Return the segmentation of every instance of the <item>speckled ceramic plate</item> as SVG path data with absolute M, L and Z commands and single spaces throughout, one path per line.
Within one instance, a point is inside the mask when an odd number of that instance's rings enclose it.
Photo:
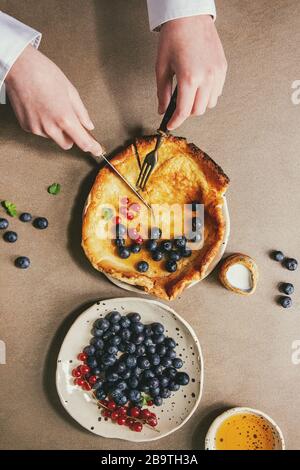
M 57 362 L 56 381 L 57 390 L 62 404 L 69 414 L 85 428 L 102 437 L 115 438 L 138 442 L 156 440 L 168 435 L 182 427 L 194 413 L 201 399 L 203 384 L 203 359 L 200 345 L 195 333 L 189 324 L 171 308 L 157 301 L 132 297 L 128 298 L 117 298 L 98 302 L 81 314 L 73 324 L 66 336 L 62 345 Z M 73 384 L 72 369 L 79 364 L 77 356 L 88 343 L 91 337 L 91 329 L 95 320 L 104 316 L 112 310 L 116 310 L 123 314 L 135 311 L 140 313 L 143 323 L 161 322 L 165 327 L 167 335 L 174 338 L 179 345 L 175 349 L 184 362 L 182 370 L 188 373 L 191 379 L 187 386 L 181 387 L 179 391 L 172 394 L 170 398 L 164 400 L 163 407 L 152 407 L 159 419 L 158 433 L 151 429 L 144 427 L 141 433 L 134 432 L 124 426 L 120 426 L 102 417 L 98 408 L 96 400 L 92 397 L 91 392 L 86 392 Z
M 197 281 L 190 283 L 189 288 L 197 284 L 207 277 L 215 268 L 222 258 L 226 248 L 229 239 L 230 231 L 230 220 L 228 206 L 226 197 L 224 196 L 223 212 L 226 226 L 223 240 L 219 251 L 216 256 L 212 261 L 205 275 L 201 281 Z M 110 281 L 119 287 L 125 290 L 141 294 L 150 295 L 142 289 L 131 285 L 117 279 L 105 273 L 103 273 Z

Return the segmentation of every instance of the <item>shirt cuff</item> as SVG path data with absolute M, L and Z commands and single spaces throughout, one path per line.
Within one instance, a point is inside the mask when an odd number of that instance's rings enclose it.
M 201 15 L 211 15 L 215 21 L 216 15 L 215 0 L 147 0 L 150 30 L 157 32 L 162 24 L 168 21 L 180 18 Z
M 0 11 L 0 90 L 7 74 L 14 63 L 26 47 L 31 44 L 38 49 L 42 36 L 41 33 L 24 24 L 12 17 Z

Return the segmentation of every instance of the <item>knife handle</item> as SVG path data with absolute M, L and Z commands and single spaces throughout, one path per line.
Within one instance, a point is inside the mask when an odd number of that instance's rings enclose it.
M 177 85 L 176 85 L 168 106 L 161 123 L 159 129 L 157 130 L 164 133 L 168 133 L 167 125 L 173 114 L 176 108 L 177 96 Z

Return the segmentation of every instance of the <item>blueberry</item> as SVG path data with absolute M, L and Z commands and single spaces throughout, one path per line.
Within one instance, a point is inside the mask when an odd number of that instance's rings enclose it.
M 286 258 L 284 262 L 284 264 L 287 269 L 291 271 L 295 271 L 297 269 L 298 265 L 298 263 L 296 259 L 290 258 Z
M 129 329 L 126 328 L 120 331 L 120 337 L 125 341 L 129 341 L 130 337 L 131 337 L 131 333 Z
M 104 366 L 112 366 L 116 361 L 116 357 L 113 355 L 106 353 L 102 356 L 101 361 Z
M 130 247 L 130 251 L 135 254 L 139 253 L 141 250 L 141 245 L 136 243 L 132 244 Z
M 136 389 L 138 387 L 139 383 L 139 381 L 137 377 L 134 376 L 130 378 L 127 383 L 129 388 L 134 389 Z
M 150 325 L 148 325 L 144 327 L 144 331 L 143 331 L 146 337 L 148 337 L 152 335 L 153 333 Z
M 121 246 L 122 248 L 125 244 L 125 240 L 122 238 L 118 238 L 114 240 L 115 245 L 120 248 Z
M 164 376 L 168 377 L 170 379 L 174 379 L 177 373 L 177 370 L 175 368 L 171 367 L 167 368 L 164 372 Z
M 151 254 L 152 258 L 154 261 L 158 261 L 162 260 L 163 256 L 164 258 L 164 252 L 163 254 L 162 250 L 158 249 L 154 251 Z
M 189 383 L 190 379 L 188 374 L 184 372 L 178 372 L 175 377 L 175 381 L 177 384 L 185 386 L 186 385 Z
M 172 241 L 170 240 L 166 240 L 162 242 L 161 246 L 163 250 L 167 252 L 171 251 L 172 247 Z
M 141 261 L 137 263 L 137 270 L 142 273 L 147 272 L 149 268 L 149 264 L 145 261 Z
M 116 385 L 119 390 L 122 391 L 126 390 L 128 388 L 126 382 L 124 380 L 120 380 L 116 382 Z
M 3 230 L 7 229 L 9 225 L 9 224 L 8 220 L 4 218 L 0 218 L 0 229 Z
M 99 380 L 96 381 L 98 382 L 95 382 L 92 386 L 93 389 L 96 390 L 99 388 L 102 388 L 102 382 Z M 95 375 L 94 373 L 93 375 Z
M 131 331 L 136 334 L 142 333 L 144 329 L 144 325 L 140 322 L 136 322 L 134 323 L 133 323 L 131 327 Z
M 104 347 L 104 342 L 101 338 L 95 337 L 94 337 L 90 340 L 90 344 L 94 346 L 97 349 L 103 349 Z
M 169 380 L 166 376 L 162 376 L 159 380 L 160 387 L 164 388 L 168 386 L 169 382 Z
M 280 291 L 286 294 L 287 295 L 292 295 L 294 292 L 294 288 L 293 284 L 289 283 L 282 283 L 280 286 Z
M 150 387 L 148 385 L 144 384 L 143 383 L 140 387 L 140 390 L 145 393 L 148 394 L 150 390 Z
M 148 384 L 150 388 L 155 388 L 159 387 L 159 380 L 155 377 L 148 379 Z
M 133 402 L 137 402 L 141 399 L 141 395 L 140 391 L 136 390 L 137 389 L 133 389 L 128 392 L 128 399 Z
M 168 337 L 166 338 L 165 339 L 164 344 L 167 348 L 174 349 L 176 347 L 176 343 L 174 339 L 169 337 Z
M 148 337 L 150 336 L 146 337 L 144 340 L 144 343 L 143 343 L 145 347 L 152 346 L 153 344 L 152 337 Z
M 146 356 L 140 356 L 138 359 L 138 366 L 142 369 L 149 369 L 151 365 L 150 362 Z
M 202 234 L 199 232 L 191 232 L 189 240 L 194 243 L 199 242 L 202 240 Z
M 112 311 L 106 315 L 106 319 L 111 323 L 109 324 L 115 324 L 119 322 L 121 318 L 121 314 L 120 313 L 116 311 Z
M 126 233 L 126 227 L 122 224 L 117 224 L 115 228 L 116 228 L 116 237 L 118 238 L 122 238 Z
M 17 241 L 18 237 L 16 232 L 12 231 L 8 231 L 4 233 L 3 237 L 6 242 L 13 243 Z
M 105 342 L 106 341 L 110 338 L 112 337 L 112 332 L 108 330 L 104 332 L 102 336 L 102 338 Z
M 153 366 L 152 369 L 153 373 L 157 376 L 161 376 L 162 375 L 164 371 L 164 368 L 161 364 L 157 366 Z
M 163 404 L 163 400 L 161 396 L 155 396 L 153 402 L 154 400 L 154 405 L 157 406 L 161 406 Z
M 178 238 L 175 239 L 174 244 L 176 248 L 181 249 L 185 248 L 186 244 L 186 239 L 183 235 L 182 237 Z
M 174 360 L 173 358 L 173 367 L 176 369 L 180 369 L 183 365 L 183 361 L 179 358 L 175 358 Z
M 152 323 L 151 326 L 151 328 L 154 334 L 163 334 L 165 330 L 164 326 L 160 323 Z
M 273 251 L 271 254 L 272 257 L 275 261 L 282 262 L 284 258 L 284 254 L 280 251 Z
M 127 356 L 125 360 L 126 365 L 128 368 L 132 368 L 136 367 L 137 363 L 137 358 L 133 355 L 131 354 Z
M 292 301 L 291 297 L 287 296 L 281 296 L 279 300 L 280 305 L 285 308 L 290 308 L 292 305 Z
M 92 331 L 91 330 L 93 336 L 97 337 L 101 337 L 103 335 L 103 331 L 99 329 L 95 328 L 93 328 Z
M 97 359 L 96 361 L 95 356 L 89 356 L 86 361 L 87 365 L 91 368 L 96 368 L 98 366 Z
M 154 366 L 156 366 L 160 364 L 160 356 L 157 354 L 151 354 L 149 357 L 150 363 Z
M 95 393 L 98 400 L 102 400 L 106 398 L 107 394 L 106 393 L 103 389 L 104 388 L 98 387 Z
M 159 395 L 160 393 L 160 389 L 159 387 L 151 388 L 150 386 L 150 390 L 149 392 L 151 397 L 154 397 Z
M 170 391 L 174 391 L 174 392 L 179 390 L 180 386 L 180 385 L 175 382 L 175 380 L 171 380 L 169 383 L 168 387 Z
M 155 376 L 154 372 L 152 370 L 148 369 L 146 370 L 144 370 L 142 374 L 142 379 L 145 381 L 147 381 L 147 379 L 154 378 Z
M 138 377 L 142 374 L 143 370 L 138 367 L 136 367 L 132 369 L 132 375 L 136 377 Z
M 192 220 L 192 230 L 196 232 L 197 231 L 199 231 L 202 227 L 202 222 L 199 218 L 195 217 L 193 217 Z
M 92 345 L 88 346 L 86 346 L 83 350 L 83 352 L 89 356 L 95 355 L 94 354 L 96 350 L 96 348 Z
M 181 253 L 179 251 L 175 250 L 171 250 L 168 254 L 168 260 L 174 261 L 176 262 L 180 260 L 181 258 Z
M 170 390 L 166 388 L 162 388 L 160 394 L 160 396 L 164 399 L 169 398 L 171 396 L 171 392 Z
M 125 352 L 126 350 L 126 342 L 121 341 L 119 345 L 118 346 L 119 351 L 121 352 Z
M 176 357 L 176 351 L 173 349 L 168 349 L 166 353 L 166 357 L 170 358 L 171 359 L 175 359 Z
M 161 357 L 165 355 L 167 351 L 166 345 L 165 347 L 163 344 L 159 344 L 156 349 L 156 351 L 159 355 Z
M 124 395 L 120 395 L 115 398 L 115 402 L 117 405 L 118 406 L 124 406 L 127 402 L 128 401 L 126 396 Z
M 109 345 L 114 346 L 118 346 L 120 344 L 121 340 L 122 339 L 118 336 L 112 336 L 109 340 Z
M 161 363 L 162 365 L 167 368 L 172 366 L 172 359 L 169 358 L 165 356 L 163 358 L 162 356 Z
M 152 227 L 151 230 L 151 238 L 155 240 L 159 239 L 160 238 L 161 238 L 162 233 L 160 228 L 156 227 Z
M 119 332 L 121 329 L 120 325 L 117 323 L 115 324 L 114 324 L 110 327 L 110 331 L 115 334 Z
M 15 266 L 22 269 L 26 269 L 30 267 L 30 259 L 28 257 L 24 256 L 21 256 L 15 259 Z
M 116 382 L 119 378 L 118 374 L 116 373 L 107 373 L 106 376 L 106 380 L 109 382 Z
M 130 370 L 128 369 L 122 374 L 122 378 L 125 380 L 128 380 L 131 376 L 132 375 Z
M 139 356 L 144 355 L 146 350 L 145 346 L 142 344 L 140 344 L 136 346 L 136 355 Z
M 130 256 L 130 252 L 128 248 L 124 247 L 120 247 L 119 246 L 118 251 L 120 258 L 125 259 L 129 258 Z
M 96 328 L 103 330 L 101 331 L 106 331 L 110 326 L 110 324 L 108 320 L 104 319 L 101 319 L 97 320 L 95 324 L 96 326 Z
M 144 342 L 145 338 L 144 334 L 140 333 L 141 334 L 134 334 L 132 338 L 131 339 L 131 340 L 134 344 L 139 345 Z
M 19 217 L 20 221 L 25 222 L 30 222 L 32 219 L 32 215 L 30 213 L 24 212 L 25 213 L 21 213 Z
M 110 354 L 116 355 L 118 352 L 118 347 L 116 346 L 108 346 L 106 350 L 107 353 Z
M 192 250 L 189 248 L 187 247 L 182 250 L 181 251 L 181 256 L 185 258 L 190 257 L 192 253 Z
M 128 329 L 129 328 L 131 324 L 130 319 L 124 316 L 123 316 L 120 321 L 120 323 L 119 321 L 121 327 L 125 329 Z
M 115 400 L 121 396 L 123 395 L 122 390 L 120 390 L 120 389 L 116 387 L 117 388 L 113 388 L 110 393 L 111 398 Z
M 160 344 L 165 341 L 165 336 L 163 334 L 159 334 L 157 335 L 153 335 L 152 340 L 154 344 Z
M 155 251 L 157 249 L 158 243 L 155 239 L 151 239 L 147 241 L 146 246 L 147 249 L 152 252 L 153 251 Z
M 101 374 L 101 371 L 99 367 L 95 367 L 97 368 L 93 368 L 91 371 L 92 375 L 96 375 L 97 376 Z
M 147 353 L 148 355 L 152 355 L 156 353 L 156 346 L 154 345 L 151 345 L 147 346 Z
M 127 343 L 125 347 L 125 351 L 130 354 L 134 354 L 136 350 L 136 345 L 132 343 Z
M 196 201 L 193 201 L 192 204 L 192 211 L 196 211 L 198 210 L 201 203 Z
M 134 312 L 127 314 L 128 319 L 133 323 L 138 322 L 141 320 L 141 317 L 139 313 Z
M 168 260 L 165 265 L 166 270 L 170 273 L 172 273 L 176 272 L 177 268 L 177 264 L 176 261 L 170 260 Z
M 44 217 L 38 217 L 34 220 L 33 224 L 35 228 L 40 229 L 46 229 L 48 226 L 48 220 Z

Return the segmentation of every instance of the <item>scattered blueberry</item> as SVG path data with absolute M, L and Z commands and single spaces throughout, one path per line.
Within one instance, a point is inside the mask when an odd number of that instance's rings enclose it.
M 0 218 L 0 229 L 3 230 L 7 229 L 9 225 L 9 224 L 8 220 L 4 218 Z
M 196 217 L 193 217 L 192 220 L 192 230 L 195 231 L 199 231 L 202 227 L 202 223 L 200 219 Z
M 142 247 L 141 246 L 140 244 L 135 243 L 131 245 L 130 250 L 132 253 L 136 254 L 140 252 Z
M 19 217 L 20 221 L 25 222 L 30 222 L 32 219 L 32 215 L 30 213 L 24 212 L 25 213 L 21 213 Z
M 141 261 L 137 263 L 137 270 L 142 273 L 147 272 L 149 268 L 149 264 L 145 261 Z
M 279 288 L 281 292 L 285 293 L 287 295 L 292 295 L 294 292 L 294 285 L 290 283 L 281 283 Z
M 125 244 L 125 240 L 122 238 L 116 238 L 114 242 L 117 247 L 123 247 Z
M 156 227 L 153 227 L 151 230 L 151 238 L 156 240 L 161 238 L 162 233 L 160 228 Z
M 284 260 L 284 264 L 287 269 L 291 271 L 295 271 L 297 269 L 298 265 L 298 263 L 296 259 L 291 258 L 287 258 Z
M 118 238 L 122 238 L 126 233 L 126 227 L 122 224 L 117 224 L 115 228 L 116 228 L 116 237 Z
M 292 301 L 291 297 L 287 296 L 281 296 L 279 300 L 280 305 L 284 308 L 288 308 L 292 307 Z
M 178 369 L 182 367 L 183 366 L 183 362 L 180 358 L 176 358 L 174 359 L 173 360 L 173 367 L 176 369 Z
M 177 264 L 176 261 L 170 260 L 168 260 L 165 265 L 165 267 L 168 272 L 172 273 L 176 272 L 177 268 Z
M 155 251 L 157 249 L 158 245 L 158 244 L 157 240 L 153 239 L 149 239 L 146 244 L 146 248 L 150 251 Z
M 186 239 L 183 235 L 182 237 L 175 239 L 174 244 L 176 248 L 181 249 L 185 248 L 186 244 Z
M 280 251 L 273 251 L 271 254 L 272 257 L 275 261 L 282 262 L 284 258 L 284 254 Z
M 30 264 L 30 259 L 28 257 L 24 256 L 19 256 L 21 257 L 16 258 L 15 262 L 15 266 L 22 269 L 25 269 L 29 268 Z
M 46 229 L 48 226 L 48 220 L 44 217 L 38 217 L 34 220 L 33 224 L 35 228 L 40 229 Z
M 181 257 L 181 253 L 179 251 L 175 250 L 171 250 L 168 254 L 168 259 L 172 261 L 176 261 L 175 262 L 179 261 Z
M 17 241 L 18 237 L 16 232 L 12 231 L 8 231 L 4 233 L 3 238 L 6 242 L 13 243 Z
M 155 261 L 160 261 L 164 256 L 163 252 L 159 249 L 156 250 L 151 253 L 152 260 L 153 259 Z
M 171 251 L 172 247 L 172 241 L 170 240 L 166 240 L 162 242 L 161 246 L 163 250 L 168 252 Z
M 119 247 L 118 250 L 119 255 L 122 259 L 126 259 L 129 258 L 130 254 L 130 250 L 128 248 L 124 247 Z
M 188 374 L 184 372 L 178 372 L 175 377 L 175 381 L 177 384 L 185 386 L 186 385 L 189 383 L 190 379 Z
M 181 256 L 185 258 L 190 257 L 192 253 L 192 250 L 190 248 L 186 247 L 182 250 L 181 251 Z

